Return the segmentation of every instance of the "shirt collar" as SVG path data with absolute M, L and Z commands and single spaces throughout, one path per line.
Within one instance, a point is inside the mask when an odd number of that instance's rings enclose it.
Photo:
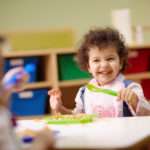
M 118 75 L 114 80 L 107 84 L 102 86 L 103 87 L 111 86 L 115 83 L 117 82 L 115 81 L 120 82 L 124 82 L 122 81 L 126 79 L 125 78 L 123 74 L 121 73 L 118 74 Z M 94 78 L 88 83 L 95 84 L 93 85 L 98 86 L 97 82 Z

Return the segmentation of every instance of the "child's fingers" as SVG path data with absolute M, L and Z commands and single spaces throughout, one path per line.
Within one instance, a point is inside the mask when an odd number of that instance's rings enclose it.
M 37 142 L 38 146 L 42 147 L 42 149 L 51 149 L 53 147 L 54 143 L 54 137 L 52 133 L 53 132 L 48 129 L 44 129 L 46 130 L 42 130 L 38 132 L 35 138 L 35 141 L 33 142 Z
M 3 81 L 4 83 L 11 79 L 13 76 L 22 72 L 22 67 L 16 67 L 18 68 L 14 68 L 8 71 L 4 76 Z
M 60 98 L 61 94 L 61 91 L 58 89 L 51 89 L 53 90 L 49 90 L 48 93 L 49 96 L 53 95 L 54 96 L 59 96 Z
M 118 94 L 118 99 L 124 101 L 126 101 L 130 106 L 131 104 L 132 108 L 136 110 L 137 105 L 138 101 L 138 98 L 136 94 L 129 88 L 124 88 L 126 89 L 122 89 Z
M 56 89 L 53 89 L 48 91 L 48 95 L 51 95 L 49 96 L 54 95 L 56 94 Z
M 52 95 L 49 100 L 51 109 L 54 110 L 59 110 L 59 108 L 62 104 L 61 100 L 56 98 L 56 97 Z
M 122 89 L 122 90 L 118 92 L 118 99 L 120 100 L 124 100 L 125 94 L 125 89 Z
M 49 96 L 53 95 L 53 90 L 49 90 L 48 93 Z
M 132 95 L 132 93 L 130 89 L 126 89 L 125 91 L 124 100 L 128 102 L 129 102 Z
M 29 74 L 25 72 L 23 68 L 21 67 L 18 67 L 14 68 L 8 71 L 5 75 L 3 79 L 3 83 L 5 87 L 6 85 L 6 89 L 8 87 L 13 90 L 16 91 L 16 90 L 18 91 L 22 90 L 24 84 L 28 81 L 29 77 Z
M 134 105 L 136 105 L 138 99 L 136 94 L 134 92 L 130 92 L 128 99 L 128 102 L 132 105 L 136 104 Z
M 123 100 L 129 102 L 130 102 L 130 101 L 132 98 L 134 94 L 131 90 L 132 89 L 126 88 L 124 89 L 122 89 L 118 94 L 118 99 Z

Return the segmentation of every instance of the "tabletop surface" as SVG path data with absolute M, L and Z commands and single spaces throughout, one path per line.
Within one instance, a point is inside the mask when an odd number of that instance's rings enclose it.
M 56 131 L 56 136 L 55 134 L 56 142 L 56 148 L 64 149 L 69 148 L 78 148 L 83 149 L 81 148 L 96 149 L 104 149 L 104 148 L 108 149 L 119 148 L 117 149 L 131 147 L 131 146 L 136 144 L 146 138 L 150 139 L 150 117 L 146 116 L 148 117 L 137 117 L 107 118 L 103 118 L 95 119 L 92 123 L 82 124 L 60 125 L 47 125 L 43 119 L 37 120 L 34 119 L 30 120 L 19 120 L 18 123 L 17 131 L 27 129 L 38 130 L 46 126 L 47 126 L 54 131 Z

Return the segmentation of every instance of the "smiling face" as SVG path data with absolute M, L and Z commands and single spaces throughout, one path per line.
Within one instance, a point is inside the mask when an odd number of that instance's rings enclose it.
M 89 49 L 89 53 L 88 54 L 89 58 L 88 65 L 88 70 L 97 81 L 99 85 L 104 85 L 110 82 L 115 79 L 118 74 L 119 73 L 121 68 L 121 64 L 119 56 L 115 47 L 111 46 L 109 47 L 107 47 L 100 49 L 97 47 L 93 47 Z

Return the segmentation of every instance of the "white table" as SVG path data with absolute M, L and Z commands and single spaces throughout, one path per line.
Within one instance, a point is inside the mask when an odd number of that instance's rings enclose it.
M 56 148 L 61 149 L 114 149 L 118 149 L 127 148 L 135 146 L 144 142 L 149 142 L 150 144 L 150 117 L 133 117 L 127 118 L 105 118 L 97 119 L 92 123 L 87 124 L 65 125 L 51 125 L 47 126 L 49 127 L 53 130 L 56 130 L 60 132 L 56 135 Z M 22 120 L 18 122 L 19 126 L 18 129 L 29 128 L 35 130 L 37 130 L 45 126 L 45 124 L 42 120 L 38 123 L 33 121 L 34 120 Z

